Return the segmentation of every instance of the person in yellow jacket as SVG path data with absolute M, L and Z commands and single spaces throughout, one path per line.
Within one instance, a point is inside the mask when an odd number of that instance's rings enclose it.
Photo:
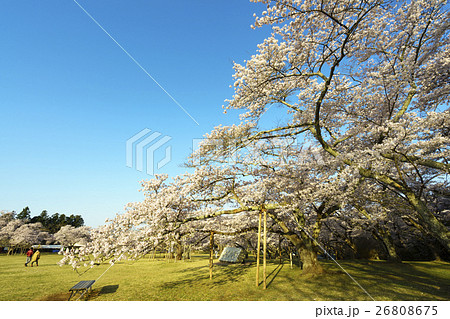
M 33 267 L 33 263 L 36 263 L 36 266 L 38 266 L 38 262 L 40 258 L 40 251 L 38 250 L 33 254 L 31 262 L 31 267 Z

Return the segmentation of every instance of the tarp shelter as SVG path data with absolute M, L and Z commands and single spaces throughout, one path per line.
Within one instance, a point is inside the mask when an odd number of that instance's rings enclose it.
M 244 261 L 245 257 L 245 252 L 242 248 L 230 247 L 225 247 L 220 256 L 219 259 L 220 262 L 238 263 L 242 263 Z

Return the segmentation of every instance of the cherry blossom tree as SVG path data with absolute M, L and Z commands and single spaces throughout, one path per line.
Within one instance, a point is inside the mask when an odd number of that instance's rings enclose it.
M 8 226 L 15 218 L 15 214 L 14 212 L 10 212 L 2 211 L 0 215 L 0 248 L 3 250 L 4 247 L 8 247 L 9 246 L 9 242 L 12 233 L 21 223 L 18 224 L 14 223 L 15 227 L 12 227 L 13 223 L 9 226 Z
M 90 227 L 84 226 L 79 227 L 75 227 L 70 225 L 62 226 L 58 232 L 54 234 L 54 239 L 62 245 L 65 246 L 73 246 L 76 244 L 84 245 L 89 241 L 90 237 Z
M 126 211 L 92 233 L 92 242 L 77 251 L 66 251 L 62 263 L 67 262 L 76 268 L 85 263 L 92 266 L 97 260 L 128 258 L 138 258 L 163 243 L 176 242 L 178 246 L 208 232 L 226 235 L 250 234 L 257 228 L 259 212 L 266 212 L 269 217 L 269 230 L 274 238 L 280 234 L 297 250 L 303 262 L 305 271 L 322 272 L 317 259 L 323 223 L 329 220 L 361 220 L 360 224 L 371 225 L 392 258 L 396 258 L 385 221 L 392 219 L 395 212 L 388 199 L 400 204 L 402 218 L 414 221 L 415 227 L 436 238 L 447 251 L 450 247 L 448 230 L 437 217 L 426 197 L 431 190 L 442 189 L 442 180 L 449 173 L 450 113 L 448 109 L 450 58 L 450 17 L 445 0 L 422 1 L 342 0 L 335 1 L 303 0 L 253 0 L 267 4 L 267 9 L 255 21 L 254 27 L 272 26 L 272 35 L 259 45 L 257 53 L 242 65 L 235 63 L 234 95 L 227 103 L 225 111 L 235 109 L 241 112 L 241 122 L 231 126 L 218 126 L 208 135 L 189 163 L 194 172 L 174 177 L 171 182 L 166 175 L 142 183 L 143 202 L 129 204 Z M 269 125 L 264 117 L 273 106 L 283 119 Z
M 303 155 L 303 151 L 286 154 L 283 164 L 277 160 L 260 157 L 259 161 L 265 161 L 265 166 L 257 167 L 247 163 L 255 152 L 252 150 L 233 165 L 229 165 L 221 167 L 205 165 L 196 169 L 194 173 L 177 177 L 172 182 L 168 182 L 168 176 L 159 176 L 149 181 L 143 182 L 144 201 L 130 204 L 124 214 L 119 215 L 93 233 L 93 242 L 75 252 L 68 249 L 62 263 L 67 262 L 76 267 L 82 262 L 86 262 L 91 254 L 96 259 L 93 263 L 110 258 L 138 258 L 162 243 L 176 242 L 178 249 L 185 242 L 212 232 L 220 236 L 235 236 L 245 233 L 254 233 L 258 228 L 258 214 L 265 210 L 269 217 L 269 233 L 283 236 L 298 250 L 304 264 L 304 271 L 322 272 L 321 266 L 317 262 L 316 240 L 320 230 L 321 219 L 335 212 L 338 206 L 334 202 L 340 196 L 329 197 L 323 196 L 321 203 L 316 196 L 313 204 L 311 195 L 318 192 L 325 177 L 329 186 L 328 191 L 334 187 L 341 190 L 341 196 L 345 191 L 346 185 L 339 185 L 341 180 L 330 181 L 328 175 L 318 174 L 313 178 L 313 172 L 297 165 L 298 158 L 292 158 L 299 154 Z M 269 145 L 267 150 L 274 149 Z
M 298 136 L 325 151 L 324 160 L 336 159 L 354 171 L 353 178 L 368 178 L 400 196 L 416 213 L 424 230 L 434 236 L 449 250 L 450 246 L 448 230 L 437 219 L 415 187 L 423 169 L 432 170 L 433 174 L 443 176 L 449 172 L 449 135 L 450 113 L 448 109 L 450 58 L 449 14 L 446 1 L 356 1 L 348 0 L 329 2 L 313 0 L 298 1 L 287 0 L 283 1 L 254 1 L 267 3 L 267 11 L 255 19 L 255 27 L 273 25 L 273 34 L 258 46 L 258 52 L 243 65 L 235 64 L 235 94 L 225 108 L 243 110 L 241 124 L 227 127 L 217 127 L 208 137 L 212 139 L 233 139 L 239 148 L 258 140 L 294 136 Z M 267 130 L 258 127 L 261 118 L 274 105 L 285 111 L 285 122 L 276 124 Z
M 24 225 L 23 221 L 14 219 L 12 219 L 4 226 L 0 229 L 0 239 L 2 243 L 2 245 L 7 246 L 8 246 L 8 254 L 10 254 L 14 251 L 14 247 L 11 242 L 11 239 L 14 235 L 15 231 L 19 228 Z
M 40 243 L 52 240 L 52 236 L 47 232 L 42 231 L 42 224 L 38 223 L 31 223 L 29 224 L 24 224 L 16 228 L 13 233 L 10 239 L 10 245 L 14 248 L 18 248 L 22 251 L 34 244 Z

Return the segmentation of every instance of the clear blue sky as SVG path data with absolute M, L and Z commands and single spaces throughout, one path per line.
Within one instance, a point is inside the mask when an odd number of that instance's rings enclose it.
M 0 210 L 19 211 L 29 205 L 33 216 L 45 209 L 50 213 L 81 214 L 88 226 L 97 226 L 122 211 L 125 204 L 142 199 L 139 181 L 151 177 L 144 172 L 126 166 L 126 141 L 141 130 L 147 128 L 173 138 L 164 145 L 172 147 L 172 162 L 154 172 L 173 176 L 186 171 L 181 165 L 192 150 L 192 140 L 200 138 L 217 125 L 237 122 L 236 115 L 224 115 L 221 107 L 225 99 L 232 97 L 232 61 L 242 62 L 256 52 L 256 47 L 267 35 L 270 30 L 252 30 L 253 13 L 262 11 L 264 6 L 243 0 L 183 0 L 161 1 L 76 0 L 82 6 L 195 118 L 199 126 L 119 48 L 82 10 L 73 0 L 3 0 L 0 5 L 0 120 Z M 161 160 L 164 156 L 162 147 L 154 156 Z

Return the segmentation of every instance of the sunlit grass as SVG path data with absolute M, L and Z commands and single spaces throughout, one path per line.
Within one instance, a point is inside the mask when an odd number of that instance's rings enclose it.
M 255 263 L 232 265 L 215 264 L 213 281 L 209 279 L 208 261 L 206 256 L 198 255 L 192 261 L 180 262 L 168 262 L 161 259 L 153 260 L 145 258 L 135 262 L 120 262 L 112 267 L 93 285 L 94 291 L 89 300 L 371 300 L 368 295 L 331 261 L 326 261 L 322 264 L 330 273 L 319 276 L 303 276 L 298 266 L 291 270 L 287 261 L 281 266 L 278 261 L 269 262 L 267 270 L 267 290 L 255 286 Z M 450 300 L 450 264 L 445 262 L 406 262 L 397 265 L 379 261 L 339 261 L 346 271 L 376 300 Z M 69 288 L 81 280 L 95 280 L 108 268 L 109 264 L 97 266 L 80 276 L 68 266 L 60 267 L 56 264 L 61 257 L 57 255 L 42 255 L 39 267 L 24 267 L 25 256 L 0 256 L 0 300 L 67 300 Z

